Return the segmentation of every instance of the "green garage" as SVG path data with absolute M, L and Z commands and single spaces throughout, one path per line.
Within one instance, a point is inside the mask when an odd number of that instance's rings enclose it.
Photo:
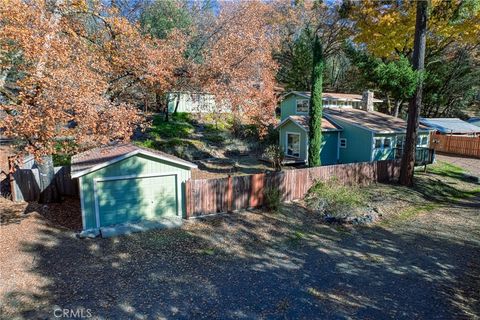
M 165 153 L 140 147 L 130 144 L 117 145 L 93 149 L 76 155 L 72 159 L 72 167 L 71 172 L 72 178 L 78 178 L 79 183 L 82 213 L 83 232 L 98 232 L 105 228 L 116 226 L 139 224 L 147 222 L 154 222 L 158 223 L 175 221 L 180 222 L 185 215 L 185 183 L 191 177 L 191 168 L 196 168 L 195 164 Z

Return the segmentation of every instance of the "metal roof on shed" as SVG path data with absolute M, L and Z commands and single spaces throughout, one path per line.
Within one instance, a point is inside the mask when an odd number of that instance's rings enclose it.
M 467 134 L 480 133 L 480 128 L 474 125 L 462 120 L 458 118 L 422 118 L 419 122 L 425 125 L 442 133 L 449 134 L 447 133 L 460 134 Z

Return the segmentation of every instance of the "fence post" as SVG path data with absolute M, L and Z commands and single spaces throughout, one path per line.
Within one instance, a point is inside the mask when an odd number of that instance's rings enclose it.
M 232 176 L 230 175 L 228 176 L 227 187 L 227 212 L 232 212 L 233 206 L 233 183 Z
M 11 195 L 12 201 L 17 201 L 17 197 L 16 193 L 14 173 L 15 169 L 15 161 L 14 157 L 8 157 L 8 174 L 9 184 Z

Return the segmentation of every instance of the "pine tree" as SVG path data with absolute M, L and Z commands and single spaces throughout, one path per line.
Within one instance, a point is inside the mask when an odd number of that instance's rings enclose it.
M 322 46 L 317 34 L 313 46 L 313 59 L 312 82 L 309 115 L 310 116 L 309 123 L 309 140 L 308 163 L 310 167 L 320 166 L 321 164 L 320 156 L 322 137 L 321 125 L 322 119 L 322 111 L 323 107 L 322 102 L 322 93 L 323 71 L 325 65 Z

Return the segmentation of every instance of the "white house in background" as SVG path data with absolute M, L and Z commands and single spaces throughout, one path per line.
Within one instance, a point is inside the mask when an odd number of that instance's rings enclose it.
M 222 107 L 217 106 L 214 95 L 209 93 L 199 92 L 171 92 L 167 94 L 168 102 L 168 109 L 171 114 L 177 109 L 177 112 L 192 113 L 201 113 L 224 112 L 230 112 L 230 108 L 226 104 Z

